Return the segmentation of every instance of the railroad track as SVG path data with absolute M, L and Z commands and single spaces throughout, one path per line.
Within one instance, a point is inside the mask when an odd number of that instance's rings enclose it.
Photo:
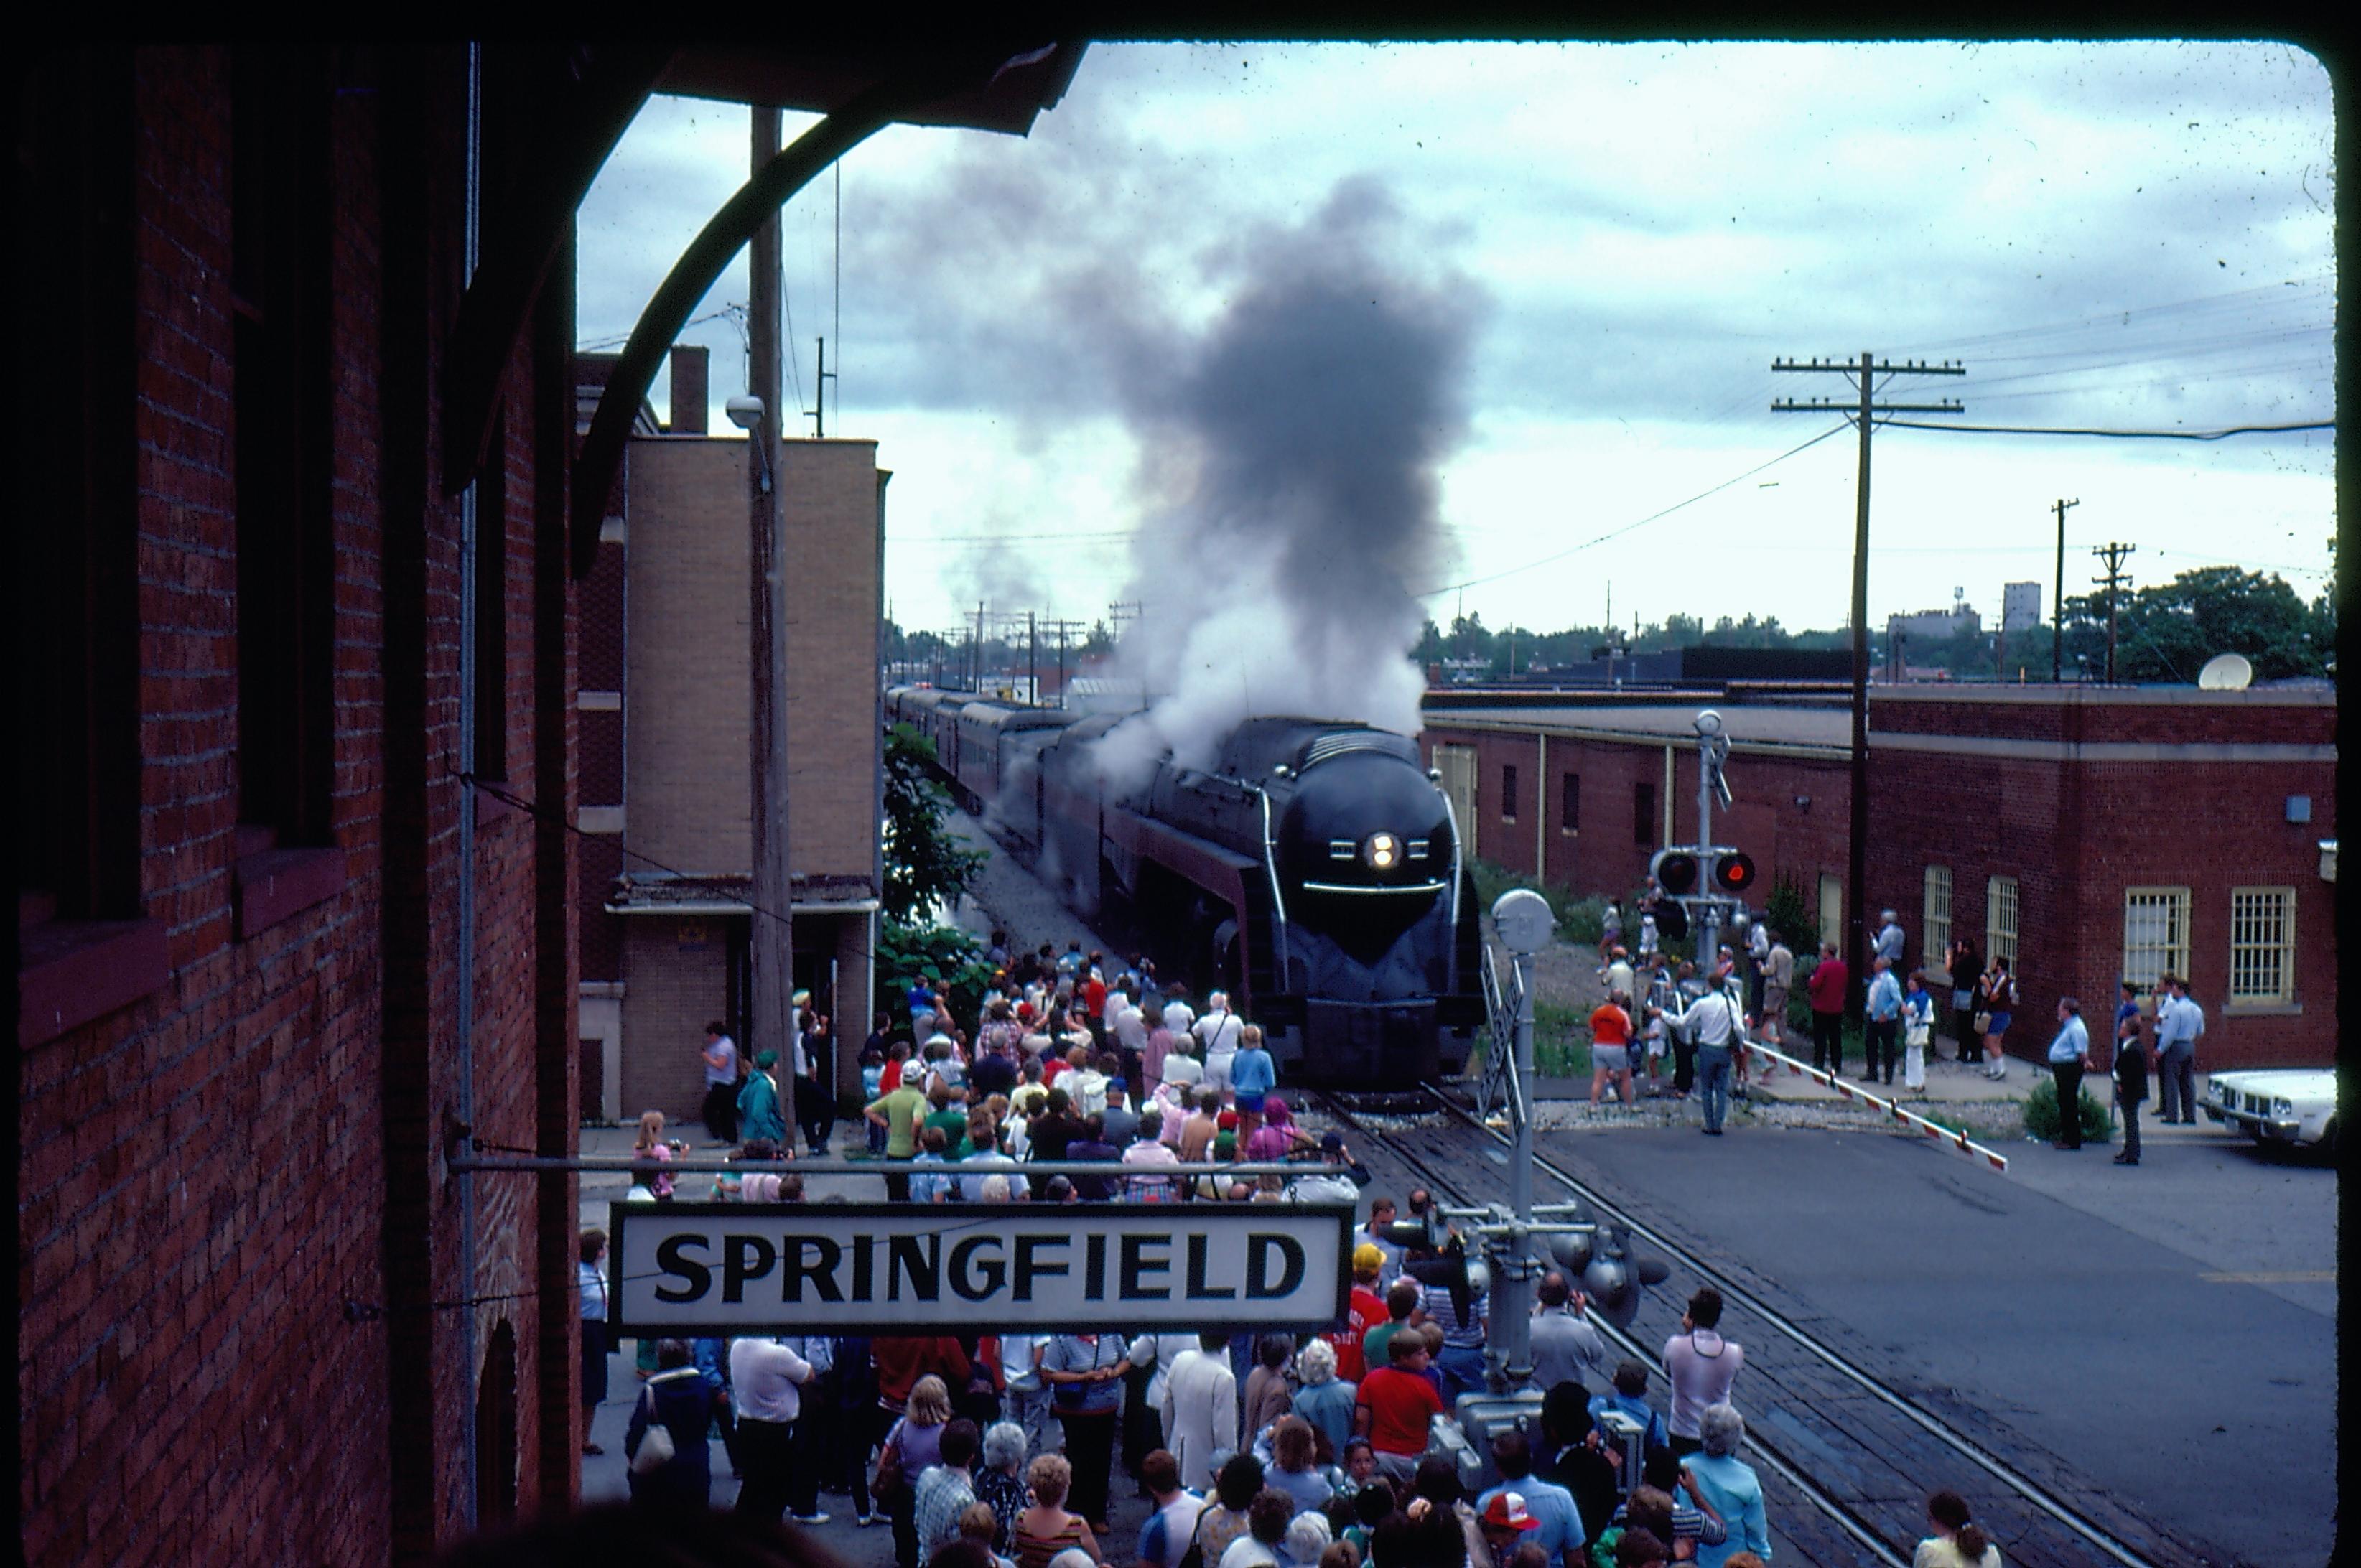
M 1924 1529 L 1923 1499 L 1934 1486 L 1981 1474 L 1993 1484 L 1976 1513 L 2013 1565 L 2219 1563 L 2223 1558 L 2086 1487 L 2081 1498 L 2067 1496 L 2070 1474 L 2044 1477 L 2002 1455 L 1989 1443 L 1926 1408 L 1732 1275 L 1539 1154 L 1533 1168 L 1589 1207 L 1595 1218 L 1620 1224 L 1697 1282 L 1716 1285 L 1729 1307 L 1769 1332 L 1747 1332 L 1749 1405 L 1771 1414 L 1748 1423 L 1750 1454 L 1830 1527 L 1817 1541 L 1801 1539 L 1795 1520 L 1782 1518 L 1780 1531 L 1825 1563 L 1906 1564 Z M 1422 1086 L 1428 1113 L 1422 1126 L 1392 1128 L 1376 1124 L 1347 1098 L 1313 1094 L 1316 1108 L 1397 1161 L 1451 1201 L 1477 1205 L 1505 1200 L 1506 1178 L 1485 1190 L 1474 1177 L 1492 1162 L 1454 1158 L 1435 1135 L 1445 1131 L 1462 1144 L 1470 1129 L 1502 1148 L 1511 1142 L 1432 1084 Z M 1623 1352 L 1664 1375 L 1660 1355 L 1642 1336 L 1593 1317 L 1594 1325 Z M 1812 1427 L 1779 1415 L 1788 1406 L 1820 1417 Z M 1854 1484 L 1839 1487 L 1820 1478 L 1832 1470 Z M 1657 1314 L 1668 1297 L 1653 1291 Z

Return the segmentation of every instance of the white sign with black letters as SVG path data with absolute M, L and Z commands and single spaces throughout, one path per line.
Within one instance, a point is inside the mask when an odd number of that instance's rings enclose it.
M 611 1261 L 614 1332 L 626 1336 L 693 1336 L 776 1332 L 1037 1330 L 1324 1329 L 1341 1319 L 1349 1302 L 1352 1208 L 1343 1204 L 778 1204 L 638 1202 L 613 1206 Z

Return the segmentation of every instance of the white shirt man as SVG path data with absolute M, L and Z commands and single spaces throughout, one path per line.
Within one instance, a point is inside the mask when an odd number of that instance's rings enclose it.
M 1530 1332 L 1533 1367 L 1532 1386 L 1545 1393 L 1562 1381 L 1589 1382 L 1589 1375 L 1608 1365 L 1608 1350 L 1598 1331 L 1584 1319 L 1582 1298 L 1561 1275 L 1554 1272 L 1544 1276 L 1540 1287 L 1541 1304 L 1532 1316 Z
M 1191 1031 L 1198 1040 L 1209 1063 L 1218 1057 L 1225 1057 L 1237 1050 L 1243 1028 L 1241 1021 L 1229 1010 L 1227 994 L 1217 992 L 1210 995 L 1207 1013 L 1194 1020 Z
M 732 1397 L 738 1419 L 788 1424 L 797 1420 L 800 1412 L 800 1387 L 816 1375 L 814 1366 L 794 1349 L 777 1339 L 741 1337 L 730 1342 L 730 1357 Z
M 1177 1036 L 1191 1033 L 1195 1014 L 1186 1002 L 1178 998 L 1171 998 L 1165 1001 L 1163 1017 L 1166 1027 Z
M 1231 1089 L 1231 1067 L 1243 1033 L 1243 1023 L 1228 1009 L 1226 994 L 1216 991 L 1209 996 L 1207 1013 L 1196 1019 L 1191 1031 L 1202 1049 L 1206 1082 L 1226 1092 Z
M 1201 1336 L 1193 1332 L 1173 1333 L 1143 1333 L 1132 1339 L 1126 1354 L 1134 1366 L 1154 1367 L 1146 1392 L 1147 1404 L 1161 1415 L 1165 1393 L 1174 1365 L 1180 1357 L 1198 1349 Z M 1169 1442 L 1169 1423 L 1165 1432 Z
M 1197 1348 L 1183 1352 L 1173 1360 L 1160 1405 L 1167 1446 L 1180 1462 L 1182 1486 L 1210 1493 L 1213 1480 L 1213 1455 L 1237 1449 L 1239 1413 L 1236 1380 L 1229 1365 L 1224 1335 L 1203 1334 Z
M 1118 991 L 1110 992 L 1107 1003 L 1107 1024 L 1120 1047 L 1130 1051 L 1145 1051 L 1148 1033 L 1143 1011 L 1131 1003 L 1127 996 Z
M 1673 1028 L 1686 1031 L 1698 1046 L 1725 1047 L 1735 1044 L 1742 1032 L 1742 1009 L 1723 991 L 1710 991 L 1696 999 L 1684 1012 L 1664 1012 L 1665 1022 Z
M 1024 1428 L 1029 1453 L 1040 1453 L 1049 1435 L 1052 1398 L 1039 1373 L 1039 1359 L 1047 1336 L 1003 1334 L 999 1342 L 1002 1369 L 1006 1381 L 1005 1417 Z
M 2194 1047 L 2205 1029 L 2202 1008 L 2188 996 L 2185 983 L 2176 979 L 2170 981 L 2170 992 L 2158 1000 L 2156 1031 L 2160 1117 L 2163 1122 L 2193 1124 L 2196 1118 L 2193 1066 Z
M 1155 1494 L 1155 1509 L 1141 1533 L 1139 1553 L 1142 1568 L 1177 1568 L 1191 1546 L 1198 1518 L 1207 1504 L 1204 1496 L 1183 1486 L 1170 1494 Z

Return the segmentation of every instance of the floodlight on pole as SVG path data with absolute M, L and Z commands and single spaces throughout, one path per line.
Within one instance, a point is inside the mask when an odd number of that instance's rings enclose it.
M 731 397 L 725 402 L 725 411 L 731 422 L 748 433 L 757 460 L 759 489 L 767 494 L 773 487 L 770 465 L 759 430 L 764 416 L 764 400 L 752 393 L 742 393 Z

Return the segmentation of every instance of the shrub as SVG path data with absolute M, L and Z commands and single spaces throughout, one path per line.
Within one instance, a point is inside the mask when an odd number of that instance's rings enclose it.
M 1764 918 L 1798 957 L 1817 950 L 1818 927 L 1800 884 L 1784 872 L 1776 877 L 1766 901 Z M 1796 991 L 1800 995 L 1803 971 L 1799 962 Z
M 1489 861 L 1473 859 L 1467 863 L 1480 907 L 1488 913 L 1502 893 L 1517 887 L 1539 893 L 1549 905 L 1556 925 L 1556 935 L 1568 942 L 1596 946 L 1603 935 L 1606 899 L 1600 896 L 1575 899 L 1565 888 L 1548 884 Z
M 906 1023 L 902 993 L 914 978 L 947 986 L 955 1015 L 972 1023 L 976 1018 L 983 992 L 991 981 L 992 970 L 982 959 L 983 944 L 959 928 L 937 925 L 916 926 L 888 918 L 882 921 L 875 956 L 878 982 L 890 998 L 890 1011 Z
M 2044 1141 L 2056 1141 L 2062 1134 L 2055 1080 L 2046 1077 L 2035 1084 L 2024 1105 L 2024 1128 L 2028 1136 Z M 2108 1110 L 2085 1088 L 2077 1094 L 2082 1142 L 2104 1145 L 2112 1139 Z

